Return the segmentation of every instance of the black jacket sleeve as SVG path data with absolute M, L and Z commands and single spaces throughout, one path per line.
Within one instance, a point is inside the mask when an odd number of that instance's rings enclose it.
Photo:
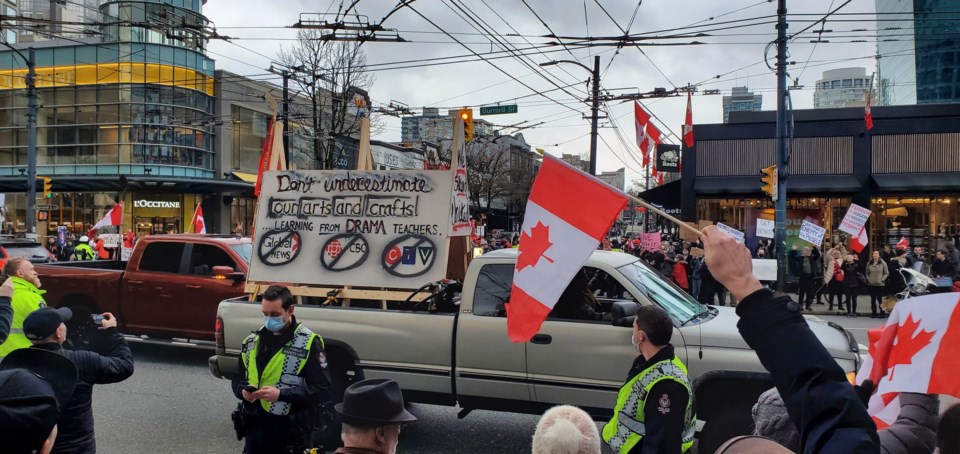
M 738 327 L 743 338 L 757 354 L 762 364 L 772 375 L 774 382 L 786 405 L 790 417 L 800 433 L 802 453 L 836 452 L 853 453 L 879 453 L 879 441 L 876 427 L 851 385 L 847 381 L 844 372 L 816 337 L 799 311 L 799 305 L 786 296 L 775 297 L 770 290 L 760 289 L 741 301 L 736 310 L 740 318 Z
M 295 408 L 310 404 L 324 403 L 331 401 L 331 381 L 324 349 L 319 337 L 314 339 L 308 359 L 301 372 L 306 385 L 280 389 L 279 400 L 292 404 Z
M 680 454 L 682 450 L 682 441 L 685 411 L 689 398 L 686 388 L 672 380 L 662 380 L 652 387 L 644 404 L 644 417 L 646 434 L 639 445 L 631 452 L 646 453 Z
M 0 297 L 0 344 L 2 344 L 7 338 L 9 334 L 13 316 L 13 312 L 10 297 Z
M 105 338 L 104 343 L 105 350 L 100 354 L 96 355 L 96 362 L 94 370 L 95 378 L 95 384 L 107 384 L 120 382 L 130 377 L 134 372 L 134 366 L 133 355 L 128 345 L 123 337 L 115 327 L 104 329 Z

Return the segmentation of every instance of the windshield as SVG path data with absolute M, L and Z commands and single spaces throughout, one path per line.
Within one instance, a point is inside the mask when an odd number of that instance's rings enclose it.
M 687 321 L 707 309 L 685 292 L 648 267 L 637 261 L 617 269 L 626 277 L 642 292 L 670 314 L 673 319 L 680 323 Z
M 39 244 L 23 244 L 19 245 L 15 244 L 8 244 L 3 246 L 10 257 L 22 257 L 26 258 L 32 262 L 50 262 L 50 253 Z
M 230 246 L 235 252 L 243 258 L 245 262 L 249 264 L 251 259 L 252 251 L 252 243 L 243 243 L 241 244 L 235 244 Z

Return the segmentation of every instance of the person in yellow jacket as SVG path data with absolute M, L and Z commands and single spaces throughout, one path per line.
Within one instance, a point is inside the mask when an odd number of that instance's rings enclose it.
M 331 401 L 331 382 L 322 338 L 297 321 L 294 315 L 294 298 L 289 289 L 283 286 L 271 286 L 263 294 L 261 305 L 265 325 L 244 340 L 241 351 L 241 381 L 236 384 L 234 392 L 242 400 L 244 441 L 246 454 L 302 453 L 309 446 L 308 433 L 312 411 Z M 334 436 L 339 439 L 339 427 Z
M 649 305 L 638 308 L 633 327 L 632 342 L 639 355 L 634 362 L 626 382 L 619 392 L 613 417 L 603 428 L 602 437 L 616 454 L 656 453 L 661 454 L 678 454 L 687 452 L 692 446 L 695 432 L 695 417 L 693 397 L 686 367 L 676 355 L 670 342 L 673 330 L 673 324 L 668 314 L 658 306 Z
M 8 275 L 14 289 L 11 303 L 13 314 L 9 335 L 5 341 L 0 345 L 0 360 L 11 352 L 17 349 L 30 347 L 33 343 L 23 334 L 23 322 L 30 313 L 46 305 L 42 296 L 45 291 L 39 289 L 41 283 L 38 275 L 30 261 L 22 257 L 16 257 L 8 260 L 3 267 L 3 274 Z

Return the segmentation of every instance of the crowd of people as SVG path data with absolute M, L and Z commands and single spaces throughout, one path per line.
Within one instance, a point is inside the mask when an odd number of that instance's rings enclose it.
M 73 261 L 106 260 L 115 259 L 120 250 L 115 247 L 107 247 L 103 238 L 92 238 L 87 235 L 77 236 L 71 233 L 62 241 L 56 237 L 48 237 L 46 248 L 57 261 Z M 124 247 L 133 247 L 135 239 L 132 233 L 122 235 Z

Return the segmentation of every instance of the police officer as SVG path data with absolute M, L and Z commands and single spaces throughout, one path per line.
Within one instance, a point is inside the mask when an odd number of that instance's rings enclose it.
M 245 454 L 299 453 L 309 446 L 308 435 L 311 416 L 320 405 L 331 400 L 330 380 L 322 338 L 297 321 L 294 315 L 294 298 L 289 289 L 283 286 L 271 286 L 263 294 L 261 306 L 265 318 L 264 326 L 244 339 L 241 351 L 241 380 L 235 388 L 235 394 L 244 401 L 242 410 L 243 428 L 245 435 Z
M 13 314 L 8 337 L 0 346 L 0 360 L 14 350 L 31 347 L 31 342 L 23 333 L 23 322 L 29 314 L 46 305 L 42 295 L 44 291 L 40 290 L 41 283 L 32 263 L 24 257 L 15 257 L 8 260 L 3 267 L 3 273 L 10 276 L 9 280 L 14 290 L 11 302 Z
M 89 243 L 89 236 L 84 235 L 79 238 L 79 242 L 74 249 L 74 254 L 75 260 L 85 261 L 86 260 L 93 260 L 97 257 L 95 253 L 88 243 Z
M 638 308 L 633 327 L 632 342 L 635 349 L 640 353 L 629 372 L 628 379 L 619 392 L 613 418 L 603 428 L 602 435 L 605 442 L 618 454 L 656 453 L 677 454 L 686 452 L 692 447 L 695 430 L 695 418 L 691 388 L 687 375 L 687 368 L 674 353 L 674 348 L 670 343 L 673 327 L 670 317 L 664 310 L 656 306 L 649 305 Z

